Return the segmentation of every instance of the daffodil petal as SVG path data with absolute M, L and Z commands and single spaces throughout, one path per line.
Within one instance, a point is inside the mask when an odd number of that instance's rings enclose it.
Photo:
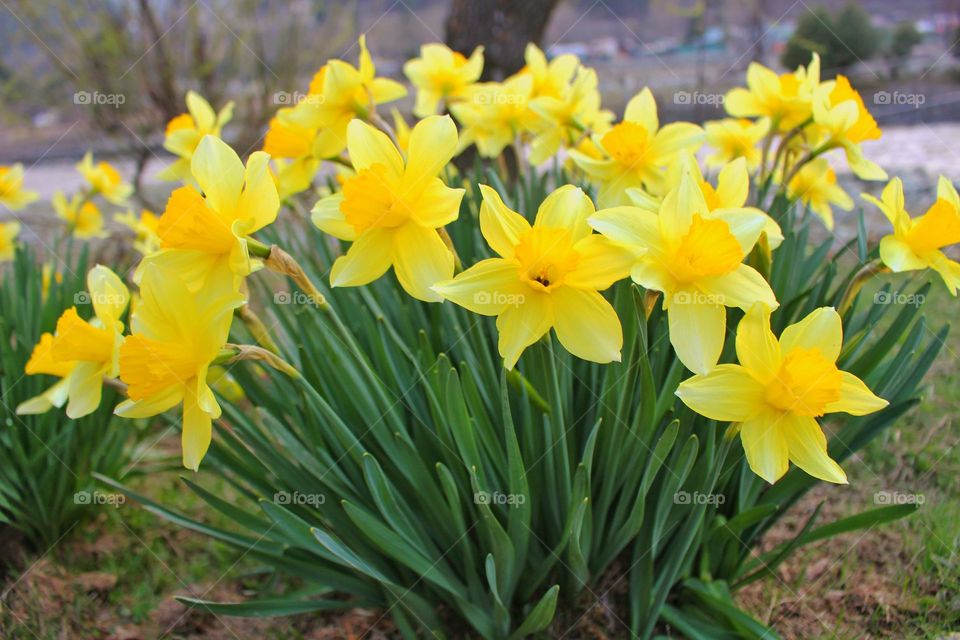
M 560 286 L 549 293 L 553 305 L 554 325 L 558 339 L 565 349 L 578 358 L 600 363 L 620 361 L 623 338 L 620 320 L 610 303 L 599 292 L 592 290 L 578 289 L 568 286 Z
M 431 178 L 426 183 L 416 203 L 413 207 L 412 216 L 421 226 L 432 228 L 442 227 L 452 222 L 458 218 L 462 199 L 466 190 L 462 188 L 450 188 L 439 178 Z
M 588 218 L 594 214 L 594 206 L 589 197 L 578 187 L 571 185 L 565 185 L 550 193 L 544 200 L 538 210 L 535 225 L 547 227 L 568 229 L 576 241 L 591 233 L 591 229 L 587 222 Z
M 97 264 L 87 275 L 87 286 L 90 293 L 96 317 L 100 319 L 105 328 L 112 328 L 123 313 L 129 301 L 129 291 L 117 275 L 107 267 Z
M 247 234 L 252 233 L 274 222 L 277 216 L 280 204 L 276 184 L 269 170 L 269 164 L 270 156 L 261 150 L 250 155 L 245 171 L 245 182 L 242 194 L 239 199 L 236 218 L 250 222 Z
M 741 422 L 752 419 L 762 410 L 764 402 L 764 388 L 743 366 L 731 364 L 720 364 L 704 375 L 695 375 L 679 385 L 676 394 L 687 406 L 697 413 L 711 419 L 724 422 Z
M 553 323 L 553 312 L 548 295 L 540 293 L 532 293 L 526 296 L 522 304 L 508 307 L 498 316 L 496 323 L 499 332 L 498 349 L 500 354 L 504 359 L 504 365 L 508 370 L 513 369 L 523 351 L 549 331 Z
M 617 243 L 597 234 L 592 234 L 580 240 L 574 248 L 578 255 L 577 267 L 565 277 L 565 284 L 584 289 L 605 290 L 614 283 L 628 276 L 636 260 L 635 254 Z
M 332 286 L 359 286 L 367 284 L 382 276 L 390 267 L 393 260 L 395 231 L 391 229 L 372 228 L 359 235 L 346 254 L 337 258 L 332 267 L 330 278 Z
M 789 450 L 784 433 L 785 427 L 782 415 L 765 411 L 750 420 L 742 422 L 740 429 L 741 440 L 748 464 L 755 473 L 768 482 L 773 484 L 786 473 L 789 467 Z
M 705 374 L 717 364 L 723 348 L 725 332 L 726 312 L 722 305 L 706 303 L 697 300 L 695 295 L 684 297 L 678 294 L 672 297 L 668 310 L 670 340 L 681 362 L 694 373 Z
M 417 193 L 427 186 L 427 182 L 437 176 L 449 162 L 457 149 L 458 139 L 456 126 L 450 116 L 430 116 L 417 123 L 412 130 L 409 138 L 407 164 L 403 182 L 406 193 Z
M 314 225 L 322 231 L 342 240 L 353 241 L 357 238 L 356 228 L 352 224 L 348 223 L 340 207 L 344 197 L 342 193 L 338 193 L 323 198 L 317 202 L 311 213 L 311 219 Z
M 520 280 L 518 262 L 500 258 L 492 258 L 479 262 L 450 280 L 439 283 L 433 287 L 442 297 L 475 313 L 490 316 L 500 315 L 507 307 L 516 307 L 523 303 L 530 288 Z
M 843 340 L 841 318 L 835 309 L 831 307 L 822 307 L 815 310 L 798 322 L 787 327 L 783 332 L 780 339 L 781 352 L 785 355 L 795 349 L 819 349 L 825 358 L 831 361 L 836 361 L 841 349 Z
M 182 459 L 184 467 L 197 471 L 200 463 L 209 448 L 212 434 L 212 421 L 210 416 L 201 409 L 194 394 L 188 392 L 184 398 L 181 442 L 182 450 Z
M 483 200 L 479 215 L 481 232 L 487 242 L 496 253 L 505 258 L 511 258 L 514 254 L 514 248 L 519 241 L 521 235 L 530 229 L 530 225 L 525 218 L 505 205 L 497 192 L 487 185 L 479 185 Z
M 232 214 L 235 210 L 243 186 L 245 169 L 236 152 L 220 139 L 208 134 L 200 142 L 191 161 L 191 172 L 204 193 L 206 201 L 213 209 L 222 215 Z
M 101 398 L 103 374 L 103 363 L 85 362 L 79 362 L 69 376 L 69 400 L 66 410 L 66 415 L 72 419 L 77 419 L 90 414 L 98 408 Z
M 864 382 L 850 372 L 840 371 L 841 379 L 840 399 L 827 405 L 825 413 L 842 412 L 857 416 L 866 415 L 880 410 L 888 406 L 889 402 L 877 396 L 868 388 Z
M 881 259 L 885 265 L 889 267 L 893 272 L 899 272 L 924 269 L 928 264 L 914 253 L 910 246 L 893 235 L 889 235 L 882 238 L 879 245 L 879 251 Z
M 181 385 L 173 385 L 161 393 L 151 397 L 140 400 L 126 400 L 120 403 L 114 410 L 115 415 L 132 419 L 152 417 L 168 410 L 180 403 L 183 399 L 185 388 Z
M 821 427 L 814 418 L 787 414 L 783 418 L 781 431 L 787 444 L 789 459 L 801 469 L 812 476 L 825 481 L 841 484 L 847 484 L 847 479 L 845 472 L 834 460 L 830 458 L 827 449 L 827 442 Z
M 411 296 L 427 302 L 440 302 L 443 298 L 431 288 L 439 282 L 448 280 L 453 276 L 454 266 L 453 254 L 435 229 L 422 227 L 411 221 L 397 229 L 394 247 L 394 269 L 400 283 Z
M 643 257 L 633 267 L 631 271 L 631 277 L 633 281 L 647 289 L 663 292 L 673 291 L 675 287 L 675 281 L 671 275 L 654 260 Z
M 737 307 L 745 310 L 750 308 L 753 304 L 759 302 L 774 310 L 778 305 L 775 295 L 770 286 L 760 273 L 753 268 L 745 264 L 741 264 L 734 271 L 724 274 L 701 279 L 698 284 L 700 290 L 720 304 L 730 307 Z
M 372 126 L 358 119 L 354 119 L 348 124 L 346 134 L 349 153 L 351 162 L 358 173 L 374 164 L 384 165 L 392 176 L 398 177 L 403 174 L 404 164 L 399 152 L 386 134 Z
M 754 208 L 745 208 L 733 209 L 720 208 L 712 210 L 706 217 L 712 219 L 718 219 L 723 221 L 728 225 L 730 233 L 736 238 L 745 256 L 749 253 L 757 242 L 761 234 L 767 225 L 768 218 L 761 210 Z
M 765 383 L 771 380 L 779 370 L 781 363 L 781 355 L 779 342 L 770 327 L 770 308 L 762 303 L 756 303 L 748 311 L 738 325 L 736 332 L 736 351 L 738 361 L 758 380 Z
M 659 122 L 655 100 L 649 88 L 645 87 L 627 103 L 624 113 L 624 120 L 641 124 L 651 135 L 659 129 Z
M 597 211 L 588 221 L 593 228 L 612 240 L 622 243 L 637 252 L 638 248 L 655 250 L 662 246 L 660 231 L 659 220 L 656 213 L 632 206 L 618 206 Z

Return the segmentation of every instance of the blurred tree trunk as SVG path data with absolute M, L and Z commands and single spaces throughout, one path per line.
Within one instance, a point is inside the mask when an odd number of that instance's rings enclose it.
M 550 16 L 559 0 L 452 0 L 450 12 L 446 22 L 446 42 L 451 48 L 468 56 L 477 45 L 484 45 L 485 51 L 484 80 L 500 80 L 517 71 L 524 65 L 524 51 L 528 42 L 540 43 Z

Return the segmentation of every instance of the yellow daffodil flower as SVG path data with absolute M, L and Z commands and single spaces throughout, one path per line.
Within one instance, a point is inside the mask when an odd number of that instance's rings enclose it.
M 341 60 L 331 60 L 318 73 L 311 85 L 310 95 L 317 98 L 302 100 L 280 119 L 303 129 L 317 131 L 313 155 L 319 158 L 328 158 L 338 154 L 347 147 L 347 125 L 355 118 L 368 119 L 376 105 L 393 101 L 405 96 L 407 92 L 404 86 L 393 80 L 376 76 L 376 70 L 366 45 L 365 36 L 361 35 L 359 39 L 360 53 L 359 68 Z
M 748 209 L 755 215 L 764 216 L 763 234 L 767 237 L 767 246 L 772 250 L 780 246 L 784 239 L 780 226 L 771 216 L 756 208 L 746 206 L 750 187 L 750 178 L 745 159 L 739 158 L 725 165 L 717 177 L 716 188 L 704 178 L 694 156 L 684 155 L 667 170 L 667 183 L 670 190 L 679 186 L 682 176 L 686 173 L 690 174 L 702 193 L 709 213 L 731 209 Z M 636 206 L 649 211 L 658 211 L 663 200 L 640 189 L 634 188 L 626 190 L 631 203 Z
M 10 261 L 14 258 L 16 243 L 16 239 L 19 234 L 21 227 L 20 223 L 16 221 L 11 221 L 4 223 L 0 223 L 0 263 Z
M 538 117 L 529 107 L 532 94 L 533 78 L 527 74 L 516 74 L 502 82 L 489 82 L 472 85 L 468 99 L 451 105 L 450 110 L 462 126 L 459 151 L 474 143 L 480 156 L 492 158 L 500 155 L 507 146 L 516 142 L 520 136 L 530 131 Z
M 827 229 L 832 231 L 834 227 L 832 205 L 848 211 L 853 208 L 853 200 L 837 183 L 836 175 L 826 158 L 816 158 L 803 166 L 790 181 L 787 187 L 788 197 L 797 200 L 806 205 L 818 216 L 822 219 Z
M 271 155 L 275 167 L 274 176 L 280 199 L 285 200 L 291 196 L 309 189 L 320 166 L 321 159 L 314 156 L 314 146 L 317 132 L 313 129 L 306 129 L 286 120 L 286 116 L 292 108 L 279 109 L 278 115 L 271 120 L 264 142 L 263 151 Z M 315 94 L 309 94 L 305 99 L 318 99 Z M 318 81 L 311 84 L 312 89 Z
M 817 309 L 797 323 L 786 328 L 778 340 L 769 327 L 770 311 L 762 305 L 755 305 L 739 324 L 736 336 L 736 352 L 740 364 L 722 364 L 702 375 L 695 375 L 681 384 L 676 393 L 687 406 L 703 416 L 718 421 L 739 423 L 739 432 L 748 463 L 753 471 L 771 484 L 785 474 L 791 461 L 810 475 L 829 482 L 847 483 L 843 469 L 828 455 L 826 438 L 816 419 L 828 413 L 842 412 L 858 416 L 875 412 L 887 406 L 888 402 L 873 394 L 859 378 L 837 368 L 836 363 L 843 342 L 841 318 L 833 308 L 825 307 Z
M 158 233 L 159 217 L 151 211 L 143 209 L 138 217 L 132 209 L 124 213 L 114 215 L 114 220 L 130 229 L 135 234 L 133 246 L 143 256 L 151 255 L 160 249 L 160 239 Z
M 813 106 L 813 115 L 815 130 L 819 140 L 816 146 L 821 149 L 842 148 L 852 171 L 862 180 L 882 180 L 887 178 L 886 172 L 878 165 L 864 157 L 861 145 L 863 141 L 879 139 L 882 133 L 876 122 L 865 106 L 862 98 L 858 92 L 853 89 L 846 77 L 838 75 L 835 81 L 824 83 L 817 91 Z
M 187 112 L 179 115 L 170 120 L 166 128 L 164 148 L 178 158 L 161 172 L 158 177 L 165 180 L 175 180 L 188 181 L 190 177 L 190 161 L 201 139 L 206 135 L 220 137 L 222 128 L 232 119 L 234 104 L 231 100 L 218 112 L 214 111 L 210 104 L 199 94 L 191 90 L 186 95 Z
M 420 46 L 420 58 L 412 59 L 405 63 L 403 69 L 405 74 L 417 90 L 416 104 L 414 108 L 414 115 L 421 118 L 437 114 L 441 102 L 453 102 L 467 97 L 469 87 L 480 79 L 483 68 L 483 47 L 477 47 L 468 58 L 442 44 L 432 43 Z
M 599 161 L 574 150 L 569 153 L 578 166 L 593 180 L 599 184 L 598 207 L 610 207 L 629 204 L 627 189 L 639 187 L 658 195 L 666 194 L 665 169 L 682 152 L 694 153 L 703 141 L 703 129 L 691 123 L 673 123 L 660 127 L 655 100 L 649 89 L 645 88 L 632 98 L 626 107 L 623 121 L 615 125 L 604 134 L 595 136 L 595 142 L 607 156 Z
M 535 127 L 536 134 L 532 142 L 529 159 L 532 164 L 538 165 L 555 156 L 562 146 L 573 147 L 590 133 L 602 133 L 609 129 L 613 116 L 612 112 L 600 108 L 600 96 L 596 71 L 585 67 L 578 67 L 570 84 L 562 89 L 559 96 L 545 95 L 533 98 L 529 107 L 542 119 Z
M 76 168 L 88 183 L 92 195 L 100 195 L 110 202 L 117 205 L 123 205 L 133 191 L 132 185 L 124 182 L 120 174 L 114 166 L 104 160 L 94 164 L 92 152 L 88 151 Z
M 66 412 L 69 418 L 75 419 L 88 415 L 97 409 L 101 401 L 103 377 L 116 377 L 119 372 L 119 349 L 123 339 L 124 326 L 121 318 L 129 303 L 129 292 L 118 276 L 106 267 L 99 265 L 90 270 L 87 276 L 87 294 L 94 310 L 94 317 L 88 321 L 79 316 L 75 307 L 68 308 L 58 320 L 55 334 L 44 333 L 35 348 L 24 372 L 31 375 L 40 373 L 60 376 L 61 380 L 55 387 L 21 404 L 17 409 L 19 414 L 41 413 L 68 400 Z
M 572 54 L 565 54 L 557 56 L 548 61 L 544 52 L 535 43 L 528 43 L 524 51 L 525 65 L 518 73 L 532 76 L 533 82 L 532 97 L 548 97 L 559 98 L 564 94 L 580 64 L 579 58 Z
M 65 221 L 73 234 L 78 238 L 90 239 L 106 237 L 110 234 L 105 230 L 103 217 L 98 207 L 81 194 L 76 194 L 68 200 L 61 191 L 56 191 L 52 199 L 51 203 L 58 217 Z
M 23 164 L 18 163 L 7 166 L 0 166 L 0 204 L 14 211 L 19 210 L 38 199 L 38 193 L 23 188 L 24 176 Z
M 213 419 L 220 417 L 221 409 L 208 383 L 207 373 L 227 339 L 234 310 L 244 302 L 243 296 L 236 292 L 228 274 L 220 272 L 210 277 L 196 293 L 174 274 L 148 264 L 142 280 L 141 299 L 132 317 L 132 333 L 121 346 L 119 359 L 120 379 L 128 385 L 128 399 L 117 406 L 114 413 L 126 418 L 145 418 L 160 414 L 182 403 L 182 458 L 185 467 L 196 471 L 210 444 Z
M 440 296 L 429 287 L 453 275 L 454 255 L 437 230 L 457 219 L 464 190 L 447 187 L 438 175 L 452 157 L 457 147 L 457 130 L 450 116 L 430 116 L 417 124 L 411 131 L 406 162 L 385 133 L 359 120 L 352 121 L 347 129 L 349 157 L 357 173 L 344 182 L 342 192 L 320 200 L 313 209 L 312 220 L 318 228 L 336 237 L 353 243 L 347 252 L 333 263 L 330 277 L 332 286 L 357 286 L 367 284 L 380 277 L 392 266 L 401 285 L 413 297 L 426 301 L 441 301 Z
M 725 95 L 724 106 L 729 114 L 737 118 L 769 118 L 773 129 L 781 131 L 788 131 L 801 124 L 811 117 L 813 105 L 813 94 L 820 84 L 820 58 L 815 52 L 807 68 L 801 66 L 796 71 L 779 75 L 770 69 L 756 62 L 750 64 L 747 71 L 747 87 L 734 88 Z
M 508 208 L 493 188 L 481 184 L 483 199 L 480 214 L 481 231 L 489 246 L 500 256 L 479 262 L 453 279 L 434 286 L 443 297 L 476 313 L 497 317 L 499 352 L 507 369 L 512 369 L 525 349 L 553 329 L 564 348 L 577 357 L 601 363 L 621 360 L 622 331 L 618 316 L 608 301 L 599 293 L 627 275 L 634 258 L 632 254 L 590 230 L 587 220 L 594 212 L 593 202 L 581 189 L 568 184 L 552 192 L 540 206 L 532 227 L 524 217 Z
M 183 186 L 173 192 L 159 221 L 157 231 L 162 249 L 147 259 L 181 275 L 192 289 L 198 288 L 212 271 L 224 268 L 242 278 L 261 266 L 260 262 L 249 257 L 246 237 L 275 221 L 280 204 L 276 186 L 268 166 L 270 156 L 263 152 L 254 152 L 249 158 L 245 167 L 235 152 L 223 141 L 213 136 L 204 136 L 191 160 L 191 173 L 203 193 L 192 186 Z
M 924 215 L 912 219 L 904 207 L 903 185 L 899 178 L 893 178 L 884 189 L 880 201 L 866 193 L 862 197 L 879 207 L 893 225 L 894 233 L 881 239 L 879 248 L 881 260 L 894 272 L 899 272 L 931 268 L 938 272 L 952 295 L 956 296 L 960 281 L 960 263 L 947 257 L 943 250 L 947 246 L 960 243 L 960 199 L 952 183 L 942 175 L 938 182 L 937 199 Z
M 761 211 L 752 208 L 710 209 L 693 171 L 688 168 L 683 174 L 677 187 L 668 193 L 659 208 L 659 213 L 633 206 L 621 206 L 598 211 L 589 221 L 593 228 L 632 251 L 636 258 L 631 274 L 634 281 L 646 288 L 664 293 L 663 304 L 668 316 L 671 341 L 678 357 L 685 366 L 696 373 L 706 373 L 717 363 L 722 351 L 726 327 L 726 307 L 750 308 L 757 301 L 775 309 L 778 305 L 771 287 L 757 271 L 743 262 L 764 229 L 767 218 Z
M 61 379 L 40 395 L 25 401 L 16 407 L 16 413 L 20 415 L 28 415 L 44 413 L 55 407 L 62 407 L 67 401 L 70 383 L 69 376 L 77 363 L 72 361 L 61 361 L 53 358 L 53 333 L 44 332 L 35 346 L 23 372 L 27 375 L 50 375 Z
M 709 167 L 722 167 L 727 163 L 739 158 L 744 158 L 750 171 L 756 170 L 761 162 L 762 155 L 760 144 L 769 131 L 770 119 L 764 118 L 755 121 L 743 118 L 728 118 L 720 120 L 708 122 L 704 125 L 706 144 L 715 151 L 705 159 Z

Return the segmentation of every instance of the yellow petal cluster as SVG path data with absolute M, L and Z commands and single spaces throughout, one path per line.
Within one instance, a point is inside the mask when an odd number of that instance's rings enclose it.
M 888 402 L 873 394 L 859 378 L 837 368 L 836 363 L 843 341 L 841 319 L 834 309 L 825 307 L 817 309 L 797 323 L 786 328 L 778 339 L 770 329 L 768 308 L 758 303 L 749 310 L 737 328 L 736 349 L 739 364 L 722 364 L 682 382 L 676 393 L 684 403 L 699 414 L 718 421 L 737 423 L 747 461 L 753 471 L 772 484 L 785 474 L 791 461 L 810 475 L 829 482 L 847 483 L 846 473 L 828 454 L 827 440 L 816 419 L 824 414 L 842 412 L 859 416 L 875 412 L 887 406 Z
M 492 188 L 482 184 L 483 203 L 480 213 L 481 232 L 497 256 L 478 263 L 451 280 L 437 284 L 434 289 L 446 299 L 479 314 L 497 317 L 498 347 L 507 369 L 512 369 L 523 351 L 553 328 L 561 344 L 575 356 L 600 363 L 619 361 L 623 339 L 621 325 L 614 309 L 600 293 L 627 275 L 634 256 L 603 237 L 592 233 L 587 221 L 594 212 L 593 203 L 581 189 L 568 185 L 553 191 L 541 204 L 532 225 L 520 214 L 508 208 Z
M 885 215 L 893 227 L 893 234 L 883 237 L 880 242 L 880 258 L 893 272 L 900 272 L 931 268 L 939 274 L 952 295 L 956 296 L 960 281 L 960 264 L 943 253 L 945 248 L 960 243 L 960 199 L 955 188 L 949 179 L 941 175 L 938 184 L 937 199 L 923 215 L 912 218 L 904 207 L 903 185 L 899 178 L 895 178 L 888 183 L 879 200 L 867 194 L 863 194 L 864 199 L 876 205 Z
M 19 210 L 38 199 L 38 193 L 23 188 L 24 176 L 23 164 L 18 163 L 11 165 L 0 165 L 0 204 L 13 211 Z
M 176 116 L 168 122 L 165 133 L 164 148 L 178 158 L 159 174 L 160 179 L 186 181 L 190 180 L 190 163 L 194 152 L 205 135 L 220 137 L 222 128 L 232 119 L 234 104 L 231 100 L 217 113 L 202 96 L 191 90 L 186 95 L 187 112 Z
M 631 204 L 627 192 L 630 188 L 640 188 L 657 195 L 663 195 L 667 192 L 666 169 L 680 154 L 695 152 L 702 144 L 704 133 L 700 127 L 690 123 L 671 123 L 661 127 L 653 94 L 647 87 L 640 92 L 626 106 L 623 120 L 601 135 L 594 134 L 594 142 L 601 154 L 599 158 L 574 150 L 569 153 L 577 165 L 590 179 L 599 185 L 598 206 L 604 208 Z
M 420 57 L 406 62 L 403 68 L 405 74 L 417 90 L 417 96 L 413 114 L 422 118 L 439 113 L 443 102 L 447 104 L 466 98 L 472 85 L 479 80 L 483 70 L 483 47 L 477 47 L 468 58 L 442 44 L 430 43 L 420 47 Z
M 758 210 L 750 208 L 709 208 L 703 185 L 688 164 L 676 188 L 668 193 L 656 211 L 633 206 L 622 206 L 602 209 L 589 219 L 589 224 L 605 236 L 631 251 L 634 257 L 631 274 L 634 281 L 648 289 L 663 292 L 663 307 L 668 313 L 671 342 L 681 362 L 694 372 L 704 373 L 717 364 L 722 351 L 726 330 L 726 306 L 746 309 L 759 302 L 772 309 L 778 306 L 774 293 L 762 275 L 743 261 L 756 243 L 767 224 L 767 217 Z
M 449 188 L 438 175 L 454 155 L 458 143 L 456 128 L 450 116 L 430 116 L 417 124 L 411 132 L 406 160 L 385 133 L 360 120 L 351 121 L 347 131 L 349 157 L 357 174 L 344 182 L 342 192 L 323 199 L 313 208 L 312 220 L 318 228 L 340 239 L 352 242 L 349 250 L 334 263 L 330 276 L 332 286 L 360 286 L 376 280 L 392 267 L 401 285 L 413 297 L 426 301 L 440 301 L 440 296 L 430 287 L 453 276 L 454 254 L 438 230 L 457 218 L 464 189 Z
M 24 371 L 29 375 L 43 374 L 61 377 L 60 381 L 41 395 L 26 401 L 16 408 L 19 414 L 41 413 L 67 403 L 66 413 L 71 418 L 79 418 L 94 412 L 101 402 L 103 377 L 116 377 L 119 372 L 119 352 L 123 339 L 124 325 L 121 319 L 126 311 L 130 298 L 129 291 L 117 275 L 105 266 L 97 265 L 87 275 L 87 291 L 82 294 L 93 307 L 93 317 L 88 320 L 81 318 L 75 307 L 70 307 L 59 317 L 54 334 L 44 333 L 35 347 Z

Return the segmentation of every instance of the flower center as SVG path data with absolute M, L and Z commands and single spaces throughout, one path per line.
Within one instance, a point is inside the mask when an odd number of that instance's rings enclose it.
M 726 274 L 736 269 L 742 261 L 744 256 L 743 249 L 731 232 L 726 222 L 714 219 L 705 219 L 698 214 L 693 216 L 693 220 L 688 231 L 680 240 L 677 246 L 664 260 L 666 269 L 678 282 L 691 283 L 706 277 Z
M 824 415 L 827 405 L 839 400 L 841 394 L 842 376 L 835 363 L 827 358 L 817 349 L 796 348 L 785 357 L 777 374 L 767 385 L 765 392 L 766 401 L 775 408 L 801 416 L 816 417 Z
M 184 344 L 165 342 L 149 339 L 134 333 L 126 338 L 120 350 L 121 379 L 128 384 L 128 396 L 134 400 L 144 399 L 160 393 L 175 385 L 186 385 L 190 379 L 196 377 L 199 368 L 191 348 Z
M 399 191 L 398 186 L 390 178 L 384 165 L 377 163 L 361 171 L 354 177 L 344 182 L 342 189 L 344 198 L 340 205 L 340 209 L 346 220 L 350 224 L 360 233 L 370 228 L 391 228 L 400 226 L 409 220 L 411 213 L 410 207 L 402 198 L 398 197 Z
M 514 255 L 520 263 L 521 275 L 536 289 L 549 289 L 562 283 L 565 276 L 577 267 L 579 255 L 574 249 L 573 237 L 567 229 L 535 226 L 522 234 L 515 248 Z
M 603 137 L 601 141 L 604 148 L 619 163 L 632 169 L 640 164 L 646 155 L 650 134 L 644 126 L 628 121 L 624 121 L 611 128 Z

